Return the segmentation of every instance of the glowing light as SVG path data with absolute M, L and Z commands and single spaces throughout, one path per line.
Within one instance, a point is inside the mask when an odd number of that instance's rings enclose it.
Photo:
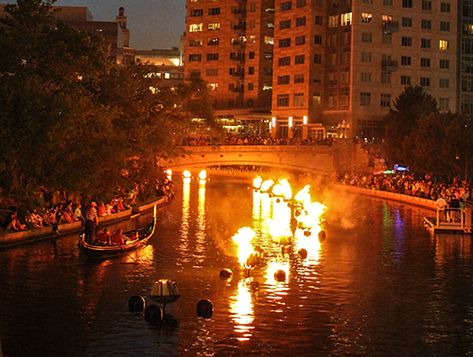
M 276 126 L 276 117 L 272 117 L 271 124 L 271 125 L 274 129 Z
M 173 173 L 171 169 L 167 169 L 165 172 L 166 176 L 168 180 L 172 180 L 172 173 Z
M 256 176 L 258 177 L 254 178 L 253 183 L 253 188 L 256 189 L 260 189 L 263 181 L 262 182 L 262 178 L 260 176 Z
M 299 226 L 304 229 L 310 229 L 319 228 L 323 221 L 323 215 L 327 207 L 319 202 L 311 202 L 313 203 L 303 205 L 305 206 L 300 211 L 300 215 L 297 216 L 296 219 L 299 223 Z
M 255 238 L 256 234 L 251 228 L 247 227 L 241 227 L 237 232 L 231 239 L 238 245 L 238 260 L 241 266 L 247 268 L 247 261 L 250 255 L 255 253 L 251 241 Z
M 307 115 L 304 115 L 303 118 L 303 125 L 307 125 L 308 123 L 308 119 Z
M 311 186 L 309 185 L 305 185 L 294 197 L 295 201 L 302 205 L 303 206 L 308 205 L 311 203 L 311 199 L 310 190 Z
M 262 192 L 266 192 L 273 186 L 274 182 L 273 180 L 269 179 L 267 180 L 265 180 L 261 185 L 261 190 Z
M 293 127 L 293 118 L 294 117 L 290 116 L 288 118 L 288 127 L 291 128 Z
M 275 196 L 280 196 L 285 198 L 283 199 L 290 200 L 292 197 L 292 190 L 290 185 L 287 179 L 280 179 L 277 184 L 273 185 L 272 192 Z
M 203 170 L 199 172 L 199 176 L 198 174 L 200 180 L 206 180 L 207 178 L 207 174 L 206 170 Z
M 234 331 L 239 334 L 238 340 L 243 341 L 247 341 L 251 336 L 252 324 L 254 320 L 254 311 L 252 297 L 250 287 L 251 279 L 247 279 L 247 281 L 239 281 L 238 286 L 237 294 L 231 298 L 230 311 L 235 324 Z
M 184 170 L 183 173 L 183 177 L 186 178 L 191 178 L 191 176 L 192 176 L 190 171 L 188 170 Z

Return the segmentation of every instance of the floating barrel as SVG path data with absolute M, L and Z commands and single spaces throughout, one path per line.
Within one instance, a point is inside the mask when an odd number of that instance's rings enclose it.
M 326 240 L 326 232 L 323 230 L 321 230 L 318 234 L 319 241 L 322 242 Z
M 220 271 L 220 278 L 224 279 L 228 279 L 232 277 L 233 273 L 231 269 L 225 268 Z
M 132 312 L 142 312 L 145 306 L 145 300 L 142 296 L 136 295 L 129 297 L 128 303 L 129 311 Z
M 213 314 L 213 306 L 212 302 L 208 299 L 202 299 L 197 303 L 196 312 L 198 317 L 207 318 L 211 318 Z
M 161 308 L 157 305 L 152 304 L 146 307 L 144 315 L 147 322 L 154 325 L 159 325 L 163 320 L 163 312 Z
M 282 282 L 286 280 L 286 273 L 282 270 L 277 270 L 274 274 L 274 279 L 279 282 Z
M 302 259 L 306 259 L 308 254 L 307 250 L 303 248 L 301 248 L 298 252 L 299 257 Z

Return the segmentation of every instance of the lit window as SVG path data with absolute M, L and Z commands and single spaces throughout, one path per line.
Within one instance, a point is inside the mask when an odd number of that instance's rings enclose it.
M 349 13 L 345 13 L 341 15 L 341 26 L 347 26 L 351 25 L 352 19 L 352 14 L 351 12 Z
M 189 28 L 189 32 L 201 32 L 203 28 L 203 24 L 201 23 L 197 24 L 190 24 Z
M 370 13 L 362 13 L 361 16 L 361 21 L 364 23 L 370 23 L 372 20 L 372 14 Z
M 337 27 L 338 25 L 338 16 L 336 15 L 332 16 L 329 16 L 328 21 L 328 27 L 330 28 Z
M 208 30 L 219 30 L 220 28 L 220 23 L 209 23 L 208 26 Z
M 446 40 L 439 40 L 439 50 L 444 51 L 448 50 L 449 46 L 449 42 Z

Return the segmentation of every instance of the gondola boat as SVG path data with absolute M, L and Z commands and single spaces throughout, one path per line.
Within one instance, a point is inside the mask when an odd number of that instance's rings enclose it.
M 153 235 L 154 235 L 156 226 L 156 220 L 157 206 L 154 206 L 154 209 L 152 221 L 146 226 L 121 233 L 126 237 L 125 244 L 120 245 L 112 244 L 96 244 L 88 242 L 84 233 L 80 235 L 79 246 L 80 250 L 88 256 L 96 258 L 102 258 L 102 259 L 114 257 L 129 252 L 137 250 L 146 246 Z

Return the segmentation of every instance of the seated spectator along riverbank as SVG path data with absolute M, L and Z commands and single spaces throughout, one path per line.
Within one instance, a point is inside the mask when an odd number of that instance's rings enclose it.
M 390 174 L 392 175 L 382 174 L 376 174 L 366 175 L 353 173 L 349 174 L 347 173 L 340 178 L 343 184 L 353 186 L 370 189 L 391 192 L 428 199 L 435 201 L 441 198 L 445 200 L 450 207 L 455 206 L 459 201 L 461 205 L 472 198 L 469 184 L 464 180 L 462 181 L 459 177 L 455 177 L 450 184 L 427 175 L 421 178 L 415 178 L 413 174 L 404 173 Z

